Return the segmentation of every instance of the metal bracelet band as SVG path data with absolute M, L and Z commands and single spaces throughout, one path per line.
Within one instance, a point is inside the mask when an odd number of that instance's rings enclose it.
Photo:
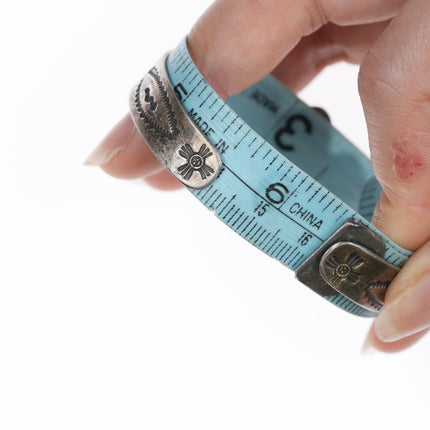
M 193 122 L 176 97 L 168 76 L 166 68 L 167 53 L 142 79 L 131 92 L 130 99 L 131 114 L 136 127 L 150 148 L 164 166 L 183 184 L 194 189 L 200 189 L 209 185 L 217 176 L 221 168 L 221 159 L 217 150 Z
M 375 316 L 382 307 L 387 287 L 411 253 L 401 248 L 376 230 L 366 219 L 340 199 L 339 194 L 351 205 L 357 205 L 360 211 L 370 217 L 378 197 L 379 186 L 375 180 L 369 162 L 318 114 L 314 113 L 272 78 L 267 78 L 254 88 L 225 102 L 209 87 L 192 62 L 184 40 L 170 57 L 166 56 L 146 74 L 131 92 L 130 107 L 134 123 L 150 148 L 165 167 L 224 222 L 257 247 L 294 270 L 300 281 L 344 310 L 362 316 Z M 296 134 L 296 123 L 305 125 L 304 145 L 315 145 L 315 139 L 306 141 L 314 128 L 319 131 L 315 148 L 326 145 L 328 163 L 334 159 L 330 154 L 341 153 L 339 168 L 348 171 L 357 164 L 359 173 L 351 173 L 350 183 L 340 184 L 326 175 L 317 181 L 289 161 L 290 156 L 300 161 L 301 151 L 294 153 L 281 137 Z M 279 93 L 283 103 L 289 105 L 286 125 L 269 132 L 262 131 L 268 122 L 267 109 L 284 121 L 269 95 Z M 360 194 L 350 195 L 354 182 L 362 189 Z M 313 160 L 309 160 L 306 170 L 320 169 Z M 336 189 L 338 196 L 331 194 L 322 184 Z M 267 135 L 267 141 L 257 134 L 252 127 Z M 316 218 L 315 213 L 321 213 L 322 218 Z

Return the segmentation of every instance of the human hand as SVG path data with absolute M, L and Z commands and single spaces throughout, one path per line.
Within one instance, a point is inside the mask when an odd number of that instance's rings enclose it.
M 359 2 L 324 0 L 221 0 L 214 3 L 194 26 L 188 38 L 188 47 L 197 66 L 208 82 L 224 99 L 247 88 L 271 72 L 294 91 L 300 90 L 327 65 L 343 60 L 360 64 L 359 87 L 367 122 L 374 169 L 384 191 L 376 209 L 373 221 L 381 231 L 403 247 L 417 251 L 388 289 L 385 305 L 368 335 L 366 346 L 385 351 L 401 350 L 418 340 L 430 326 L 430 270 L 427 266 L 430 254 L 430 99 L 430 81 L 426 75 L 430 65 L 430 4 L 425 0 L 363 0 Z M 134 128 L 131 118 L 127 115 L 110 133 L 88 158 L 87 163 L 99 165 L 112 176 L 131 179 L 142 177 L 153 186 L 163 189 L 172 189 L 182 187 L 161 165 Z

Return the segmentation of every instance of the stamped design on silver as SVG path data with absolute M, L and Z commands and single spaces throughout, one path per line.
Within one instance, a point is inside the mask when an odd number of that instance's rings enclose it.
M 321 279 L 325 284 L 336 292 L 343 295 L 353 302 L 372 312 L 379 312 L 383 305 L 386 291 L 390 283 L 400 269 L 386 261 L 383 257 L 385 250 L 379 243 L 384 245 L 383 241 L 375 236 L 368 228 L 352 220 L 343 226 L 329 238 L 328 244 L 321 250 L 321 254 L 314 254 L 311 264 L 317 265 Z M 308 265 L 300 269 L 300 276 L 307 281 L 305 269 L 309 271 L 310 263 L 304 262 Z M 354 241 L 367 241 L 366 246 Z
M 181 176 L 186 180 L 190 179 L 195 171 L 199 172 L 202 179 L 205 179 L 211 175 L 214 171 L 211 167 L 206 164 L 206 159 L 212 156 L 213 154 L 207 146 L 204 143 L 196 153 L 188 143 L 180 147 L 179 154 L 180 156 L 186 159 L 186 163 L 178 167 L 178 171 Z
M 386 292 L 390 283 L 388 282 L 376 281 L 371 283 L 365 287 L 365 291 L 369 305 L 377 310 L 381 310 L 384 304 L 384 300 Z
M 338 286 L 341 282 L 346 281 L 350 283 L 357 283 L 360 279 L 360 271 L 357 270 L 363 265 L 364 261 L 354 252 L 347 257 L 345 261 L 341 261 L 334 255 L 329 258 L 325 261 L 325 265 L 328 270 L 327 276 L 333 285 Z
M 134 99 L 137 112 L 148 128 L 155 134 L 163 138 L 172 139 L 178 135 L 179 131 L 177 127 L 177 121 L 167 92 L 161 79 L 158 69 L 154 67 L 147 73 L 152 77 L 156 84 L 155 89 L 147 86 L 143 90 L 144 95 L 142 104 L 141 97 L 142 86 L 144 83 L 142 78 L 136 88 Z
M 184 185 L 193 189 L 201 189 L 212 183 L 221 172 L 222 161 L 219 152 L 201 128 L 194 122 L 180 102 L 181 98 L 179 88 L 186 95 L 187 91 L 182 83 L 172 86 L 166 66 L 167 55 L 165 55 L 142 79 L 131 92 L 129 101 L 131 116 L 136 127 L 148 146 L 163 165 Z

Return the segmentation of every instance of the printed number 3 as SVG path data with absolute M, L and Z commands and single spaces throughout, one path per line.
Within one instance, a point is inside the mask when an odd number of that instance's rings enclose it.
M 308 118 L 300 114 L 296 114 L 288 118 L 286 122 L 284 127 L 281 128 L 276 132 L 275 137 L 276 144 L 281 148 L 288 151 L 292 151 L 295 149 L 292 143 L 284 140 L 283 135 L 291 136 L 296 134 L 303 126 L 305 133 L 309 135 L 312 134 L 313 128 L 311 123 Z M 296 123 L 301 123 L 302 127 L 296 128 Z

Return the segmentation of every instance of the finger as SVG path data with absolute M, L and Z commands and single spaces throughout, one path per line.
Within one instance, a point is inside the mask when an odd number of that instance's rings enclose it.
M 146 183 L 147 183 L 155 188 L 162 190 L 175 190 L 183 188 L 183 186 L 171 173 L 166 170 L 164 170 L 156 174 L 149 176 L 144 179 Z
M 392 239 L 404 247 L 414 250 L 430 239 L 430 82 L 428 75 L 430 67 L 430 3 L 426 0 L 410 0 L 399 15 L 392 21 L 381 37 L 371 49 L 363 61 L 359 76 L 359 88 L 367 121 L 373 164 L 376 174 L 384 190 L 374 216 L 374 223 Z
M 427 334 L 428 330 L 424 330 L 394 342 L 387 343 L 380 340 L 377 336 L 375 332 L 375 327 L 373 323 L 369 330 L 365 341 L 363 345 L 362 352 L 365 355 L 369 355 L 377 351 L 388 353 L 392 353 L 399 352 L 412 346 Z
M 302 39 L 299 43 L 282 61 L 273 72 L 274 75 L 293 91 L 298 92 L 304 87 L 319 73 L 327 66 L 338 61 L 346 61 L 355 64 L 360 64 L 364 56 L 368 50 L 385 29 L 390 21 L 384 21 L 375 23 L 351 26 L 340 26 L 330 23 L 325 25 L 314 33 Z
M 240 0 L 236 1 L 226 0 L 218 0 L 209 8 L 193 28 L 188 39 L 190 52 L 198 68 L 214 89 L 224 98 L 239 92 L 255 83 L 272 71 L 303 37 L 312 33 L 328 22 L 340 25 L 355 25 L 381 21 L 389 19 L 395 15 L 403 4 L 405 0 L 363 0 L 359 1 L 339 0 Z
M 385 233 L 402 246 L 414 250 L 430 239 L 430 122 L 430 81 L 426 75 L 430 65 L 429 37 L 430 4 L 424 0 L 411 0 L 391 23 L 376 44 L 371 49 L 363 61 L 359 77 L 359 87 L 368 126 L 374 169 L 383 187 L 383 193 L 375 213 L 373 222 Z M 427 266 L 430 257 L 429 242 L 415 253 L 389 287 L 385 305 L 375 323 L 375 334 L 384 342 L 403 342 L 411 335 L 427 330 L 430 325 L 430 279 Z
M 300 2 L 293 0 L 275 0 L 267 2 L 251 0 L 230 1 L 220 0 L 213 4 L 192 29 L 188 41 L 190 52 L 201 72 L 218 93 L 224 98 L 249 86 L 270 72 L 297 43 L 304 36 L 311 33 L 329 21 L 340 24 L 367 23 L 391 17 L 396 13 L 404 0 L 364 0 L 357 2 L 326 0 L 307 0 Z M 148 149 L 128 118 L 114 129 L 87 159 L 86 164 L 100 165 L 107 173 L 120 178 L 134 178 L 155 174 L 163 168 Z M 289 25 L 285 26 L 285 16 L 292 16 Z
M 387 22 L 377 23 L 347 27 L 342 27 L 332 24 L 327 24 L 315 33 L 303 39 L 299 44 L 281 63 L 274 72 L 276 76 L 294 91 L 298 91 L 304 86 L 327 65 L 339 60 L 344 60 L 359 63 L 367 50 L 386 27 Z M 126 115 L 91 154 L 86 161 L 86 164 L 101 165 L 105 171 L 113 176 L 126 179 L 131 179 L 150 176 L 161 171 L 163 167 L 149 149 L 140 135 L 136 131 L 130 116 Z M 147 182 L 158 186 L 158 180 Z M 162 187 L 168 184 L 164 180 Z
M 126 179 L 132 179 L 149 176 L 159 172 L 164 168 L 146 144 L 134 126 L 133 121 L 128 113 L 109 133 L 95 149 L 91 153 L 83 164 L 90 165 L 96 165 L 101 167 L 109 174 L 116 177 Z
M 430 257 L 430 241 L 413 254 L 413 255 L 399 274 L 393 281 L 388 290 L 385 304 L 375 323 L 375 331 L 379 339 L 385 342 L 394 342 L 430 328 L 430 269 L 429 265 Z
M 371 327 L 363 347 L 363 353 L 369 353 L 377 350 L 385 352 L 396 352 L 410 347 L 425 335 L 430 330 L 430 269 L 428 265 L 430 258 L 430 242 L 428 242 L 414 254 L 391 284 L 386 296 L 386 303 L 380 314 Z

